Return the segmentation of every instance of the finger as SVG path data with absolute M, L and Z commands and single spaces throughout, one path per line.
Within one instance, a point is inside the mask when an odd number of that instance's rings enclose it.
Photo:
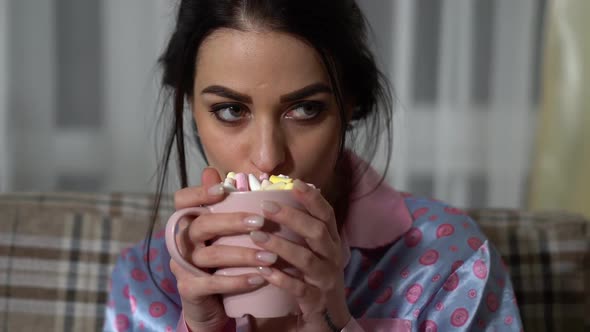
M 215 184 L 220 183 L 222 182 L 222 178 L 217 170 L 211 167 L 206 167 L 203 171 L 201 175 L 201 186 L 209 187 Z
M 236 276 L 230 276 L 214 275 L 203 277 L 196 276 L 185 270 L 172 259 L 170 262 L 170 269 L 175 276 L 177 281 L 177 286 L 179 293 L 183 298 L 187 298 L 193 300 L 199 297 L 217 294 L 224 294 L 250 291 L 258 288 L 266 283 L 265 279 L 258 274 L 247 274 Z
M 178 249 L 182 257 L 183 257 L 187 260 L 190 260 L 191 253 L 197 248 L 201 247 L 205 244 L 190 240 L 189 233 L 189 226 L 192 222 L 188 216 L 183 216 L 178 225 L 178 231 L 175 236 Z
M 339 238 L 334 238 L 330 233 L 327 223 L 321 221 L 305 212 L 295 208 L 270 201 L 263 201 L 262 206 L 265 217 L 284 226 L 303 237 L 310 248 L 324 258 L 333 257 L 338 254 L 339 242 Z
M 330 274 L 327 267 L 330 263 L 322 260 L 313 252 L 307 248 L 301 246 L 278 236 L 258 231 L 253 231 L 250 236 L 255 243 L 262 248 L 270 252 L 275 253 L 284 260 L 303 273 L 305 280 L 320 288 L 328 288 L 331 286 L 324 281 Z
M 278 269 L 266 267 L 260 267 L 258 270 L 263 277 L 271 284 L 279 288 L 284 290 L 295 297 L 301 309 L 304 316 L 312 314 L 315 312 L 314 308 L 324 308 L 325 304 L 321 300 L 322 298 L 320 289 L 286 273 Z
M 209 240 L 219 236 L 242 234 L 261 228 L 264 224 L 264 217 L 247 213 L 238 212 L 236 213 L 215 213 L 202 215 L 192 221 L 188 230 L 188 236 L 191 241 L 195 243 Z
M 202 184 L 199 186 L 183 188 L 175 192 L 174 199 L 176 209 L 182 209 L 182 208 L 213 204 L 221 201 L 224 197 L 223 188 L 221 184 L 221 178 L 215 169 L 211 168 L 206 168 L 202 174 Z
M 303 205 L 309 214 L 324 222 L 328 228 L 333 239 L 339 238 L 335 217 L 334 210 L 327 200 L 323 197 L 318 189 L 312 188 L 300 180 L 296 179 L 294 183 L 293 193 L 298 202 Z
M 258 249 L 226 245 L 212 245 L 193 251 L 191 258 L 192 263 L 199 268 L 243 267 L 248 266 L 256 267 L 261 265 L 266 266 L 273 264 L 277 261 L 277 254 Z

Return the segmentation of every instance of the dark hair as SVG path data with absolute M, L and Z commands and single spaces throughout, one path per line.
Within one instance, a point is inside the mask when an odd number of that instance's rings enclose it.
M 162 86 L 166 99 L 163 109 L 172 101 L 173 119 L 165 142 L 164 153 L 158 167 L 158 178 L 152 222 L 146 238 L 148 250 L 166 178 L 170 157 L 175 145 L 180 187 L 188 187 L 186 164 L 184 123 L 185 101 L 192 97 L 197 53 L 201 44 L 211 33 L 220 28 L 227 28 L 245 31 L 259 29 L 284 32 L 305 41 L 317 51 L 327 70 L 340 112 L 341 125 L 340 156 L 342 158 L 348 136 L 348 148 L 357 147 L 362 157 L 370 163 L 376 154 L 382 132 L 386 134 L 386 173 L 389 163 L 392 139 L 392 107 L 390 90 L 387 81 L 376 65 L 374 58 L 367 45 L 367 23 L 357 4 L 351 0 L 181 0 L 175 27 L 164 52 L 158 60 L 163 69 Z M 345 114 L 344 102 L 353 104 L 352 121 L 349 122 Z M 204 160 L 203 148 L 193 125 L 193 136 Z

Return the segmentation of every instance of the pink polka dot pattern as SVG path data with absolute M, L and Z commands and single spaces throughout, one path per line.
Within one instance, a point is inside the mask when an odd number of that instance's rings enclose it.
M 468 245 L 474 250 L 476 250 L 481 247 L 483 243 L 482 240 L 476 237 L 470 237 L 467 241 Z
M 427 207 L 423 207 L 418 209 L 413 212 L 412 217 L 415 219 L 417 219 L 428 213 L 429 209 Z
M 177 293 L 175 287 L 175 283 L 172 279 L 168 278 L 164 278 L 160 283 L 160 287 L 166 292 L 172 294 L 173 294 Z
M 456 327 L 460 327 L 464 325 L 467 321 L 469 318 L 469 312 L 464 308 L 456 308 L 451 315 L 451 325 L 452 325 Z
M 160 302 L 152 302 L 149 308 L 149 312 L 152 317 L 157 318 L 163 316 L 167 311 L 167 307 L 164 303 Z
M 157 258 L 158 254 L 158 249 L 156 248 L 151 248 L 149 251 L 149 259 L 150 261 L 154 261 Z M 147 261 L 148 257 L 147 253 L 146 255 L 143 256 L 144 261 Z
M 419 332 L 436 332 L 438 331 L 438 327 L 436 323 L 434 321 L 430 320 L 426 320 L 420 324 L 419 328 Z
M 408 231 L 404 237 L 404 239 L 406 246 L 410 248 L 414 247 L 418 245 L 422 239 L 422 233 L 420 229 L 414 227 Z
M 455 230 L 453 225 L 446 223 L 448 224 L 442 224 L 437 227 L 436 232 L 436 236 L 437 238 L 441 238 L 450 236 L 454 233 L 454 229 Z
M 478 327 L 483 328 L 485 327 L 485 322 L 484 320 L 480 318 L 481 319 L 478 319 L 477 323 Z
M 410 271 L 407 267 L 405 268 L 401 271 L 400 276 L 405 279 L 406 278 L 409 276 L 410 272 Z
M 382 304 L 387 302 L 391 297 L 393 292 L 391 287 L 387 287 L 376 300 L 376 303 Z
M 452 291 L 456 289 L 459 283 L 459 278 L 457 274 L 456 273 L 452 273 L 446 281 L 443 286 L 443 289 L 447 291 Z
M 147 273 L 142 270 L 138 268 L 134 268 L 131 272 L 131 276 L 134 280 L 142 282 L 147 280 L 148 278 Z
M 468 297 L 472 299 L 476 297 L 477 297 L 477 291 L 474 289 L 470 289 L 468 292 Z
M 480 259 L 479 259 L 477 260 L 476 260 L 473 266 L 473 272 L 476 277 L 480 279 L 485 279 L 487 276 L 487 267 L 484 262 Z
M 128 284 L 126 284 L 123 289 L 123 297 L 125 298 L 129 298 L 130 296 L 130 289 Z
M 435 250 L 431 249 L 427 251 L 420 257 L 419 262 L 423 265 L 431 265 L 435 264 L 439 257 L 439 253 Z
M 459 260 L 454 262 L 453 263 L 451 267 L 451 271 L 455 271 L 465 263 L 461 260 Z
M 490 312 L 495 312 L 498 310 L 499 304 L 498 298 L 496 294 L 494 292 L 490 292 L 486 297 L 486 303 L 487 307 Z
M 423 287 L 421 285 L 416 283 L 416 284 L 411 285 L 406 292 L 406 293 L 405 297 L 408 302 L 413 304 L 416 303 L 422 294 L 423 291 Z
M 165 235 L 165 229 L 163 229 L 154 234 L 155 239 L 163 239 Z
M 506 317 L 504 321 L 505 324 L 507 325 L 511 325 L 513 321 L 512 315 L 511 317 L 510 315 Z
M 369 289 L 375 290 L 379 288 L 382 285 L 384 277 L 384 273 L 381 269 L 376 271 L 372 272 L 370 276 L 369 275 L 368 285 Z
M 128 331 L 130 327 L 130 322 L 128 316 L 124 314 L 117 314 L 116 319 L 116 328 L 118 332 Z
M 398 316 L 398 310 L 399 309 L 395 308 L 391 310 L 390 315 L 391 318 L 397 318 Z

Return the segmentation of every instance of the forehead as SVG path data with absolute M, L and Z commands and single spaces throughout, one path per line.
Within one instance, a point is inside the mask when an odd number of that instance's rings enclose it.
M 195 88 L 211 84 L 221 84 L 237 89 L 245 90 L 264 87 L 282 90 L 293 90 L 307 84 L 320 82 L 329 83 L 328 76 L 317 51 L 307 43 L 286 33 L 271 31 L 242 31 L 230 29 L 219 29 L 206 38 L 199 49 L 196 64 Z

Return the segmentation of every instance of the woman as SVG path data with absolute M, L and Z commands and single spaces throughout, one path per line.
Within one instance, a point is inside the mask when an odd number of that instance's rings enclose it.
M 175 193 L 175 208 L 212 204 L 225 199 L 221 178 L 229 171 L 288 175 L 296 179 L 293 194 L 307 210 L 305 214 L 270 201 L 263 203 L 264 216 L 237 214 L 203 215 L 184 224 L 183 253 L 194 265 L 204 269 L 248 265 L 258 267 L 259 273 L 233 277 L 195 277 L 170 260 L 161 236 L 148 237 L 146 245 L 133 247 L 122 254 L 113 273 L 105 330 L 144 330 L 235 331 L 338 331 L 483 330 L 493 327 L 499 330 L 520 330 L 520 321 L 510 282 L 498 254 L 468 215 L 443 203 L 396 193 L 366 162 L 373 159 L 382 131 L 391 143 L 391 109 L 386 86 L 365 43 L 365 21 L 355 1 L 224 0 L 183 0 L 180 5 L 175 29 L 160 61 L 164 69 L 163 85 L 171 94 L 175 119 L 163 161 L 164 173 L 173 144 L 177 149 L 182 189 Z M 240 319 L 237 323 L 226 316 L 218 295 L 255 289 L 268 282 L 286 290 L 296 296 L 302 315 L 272 319 Z M 187 187 L 182 120 L 185 108 L 189 108 L 194 119 L 197 144 L 210 167 L 204 170 L 200 187 Z M 219 234 L 248 233 L 263 250 L 203 245 Z M 306 238 L 307 249 L 260 231 L 265 218 L 285 225 Z M 300 269 L 304 277 L 296 278 L 272 267 L 279 257 Z M 321 190 L 310 189 L 304 182 L 312 183 Z

